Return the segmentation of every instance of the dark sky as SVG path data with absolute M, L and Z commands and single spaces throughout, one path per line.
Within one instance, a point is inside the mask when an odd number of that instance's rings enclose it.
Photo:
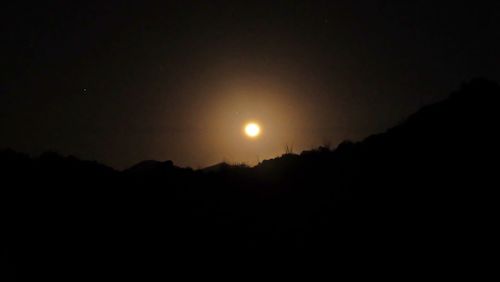
M 53 150 L 87 159 L 94 159 L 121 169 L 144 159 L 170 159 L 180 166 L 202 167 L 222 161 L 253 163 L 282 153 L 287 143 L 299 151 L 330 142 L 333 146 L 345 139 L 357 140 L 395 124 L 424 104 L 443 99 L 463 82 L 477 76 L 500 80 L 500 1 L 287 1 L 175 1 L 14 1 L 1 5 L 0 94 L 0 147 L 8 147 L 33 154 Z M 250 119 L 261 123 L 263 134 L 257 140 L 250 140 L 241 134 L 241 126 Z

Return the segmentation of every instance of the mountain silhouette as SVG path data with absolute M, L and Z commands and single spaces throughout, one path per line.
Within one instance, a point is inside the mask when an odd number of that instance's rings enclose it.
M 166 277 L 165 270 L 180 272 L 205 266 L 225 265 L 249 254 L 306 254 L 316 257 L 326 255 L 344 260 L 365 257 L 374 264 L 384 256 L 395 258 L 391 263 L 400 266 L 424 259 L 428 263 L 481 263 L 481 250 L 488 249 L 494 240 L 497 205 L 496 165 L 498 141 L 497 118 L 500 85 L 485 79 L 475 79 L 463 85 L 446 100 L 424 107 L 396 126 L 357 142 L 345 141 L 332 150 L 324 147 L 263 161 L 254 167 L 222 164 L 199 170 L 177 167 L 170 161 L 144 161 L 124 171 L 118 171 L 98 163 L 47 153 L 35 158 L 10 150 L 0 151 L 1 204 L 3 208 L 6 255 L 4 260 L 9 272 L 18 281 L 32 281 L 41 277 L 57 281 L 118 280 L 149 280 L 159 275 Z

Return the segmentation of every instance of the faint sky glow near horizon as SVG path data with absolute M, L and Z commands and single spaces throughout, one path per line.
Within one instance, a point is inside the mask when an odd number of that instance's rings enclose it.
M 206 87 L 205 91 L 210 93 L 211 99 L 207 102 L 203 96 L 199 97 L 205 106 L 202 114 L 208 122 L 206 126 L 207 132 L 222 133 L 220 134 L 208 134 L 203 140 L 204 144 L 210 146 L 213 159 L 210 163 L 216 163 L 222 161 L 237 163 L 243 162 L 253 166 L 260 160 L 272 158 L 283 154 L 286 144 L 296 144 L 298 149 L 307 149 L 322 139 L 310 134 L 306 135 L 300 133 L 307 127 L 313 129 L 318 120 L 314 121 L 314 116 L 308 108 L 308 103 L 299 96 L 301 89 L 299 80 L 283 76 L 278 76 L 269 70 L 269 66 L 259 68 L 253 63 L 241 63 L 237 66 L 232 65 L 211 69 L 215 73 L 220 74 L 220 78 L 207 77 L 209 81 L 199 83 Z M 260 135 L 265 129 L 265 135 L 250 138 L 247 134 L 243 134 L 248 123 L 254 123 L 260 126 Z M 225 69 L 233 70 L 231 73 Z

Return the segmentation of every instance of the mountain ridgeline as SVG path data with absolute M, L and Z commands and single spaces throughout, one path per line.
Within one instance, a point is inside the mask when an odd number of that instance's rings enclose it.
M 213 263 L 218 260 L 214 254 L 231 254 L 231 259 L 250 253 L 326 253 L 333 257 L 383 254 L 406 258 L 427 254 L 427 259 L 442 255 L 459 260 L 488 245 L 493 233 L 497 203 L 496 169 L 498 138 L 497 116 L 499 104 L 500 86 L 488 80 L 477 79 L 463 85 L 446 100 L 423 108 L 386 132 L 374 135 L 358 142 L 343 142 L 336 149 L 320 148 L 296 154 L 287 154 L 251 167 L 222 164 L 202 170 L 176 167 L 172 162 L 145 161 L 121 172 L 98 163 L 47 153 L 35 158 L 9 150 L 0 151 L 1 200 L 6 251 L 6 262 L 13 276 L 20 281 L 32 281 L 39 277 L 48 277 L 52 280 L 77 281 L 97 280 L 119 274 L 122 280 L 144 280 L 145 276 L 162 274 L 165 266 L 176 268 Z

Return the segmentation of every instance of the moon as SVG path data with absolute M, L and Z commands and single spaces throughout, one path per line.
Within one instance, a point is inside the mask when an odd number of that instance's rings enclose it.
M 261 132 L 261 128 L 260 127 L 257 123 L 253 122 L 252 122 L 245 124 L 244 130 L 245 134 L 250 138 L 255 138 L 259 136 Z

